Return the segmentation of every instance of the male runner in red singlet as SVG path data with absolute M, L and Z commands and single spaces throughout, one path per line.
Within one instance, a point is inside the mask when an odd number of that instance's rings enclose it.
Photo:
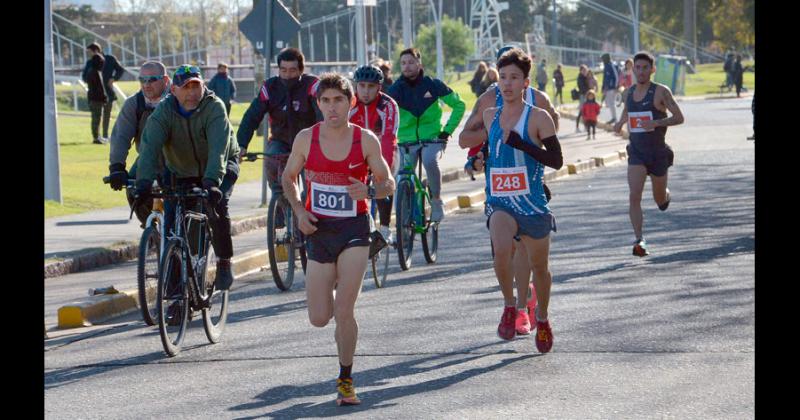
M 367 199 L 383 198 L 393 193 L 395 185 L 387 164 L 382 156 L 379 140 L 373 133 L 348 122 L 348 114 L 354 99 L 353 90 L 348 80 L 338 74 L 321 75 L 317 91 L 317 102 L 325 120 L 299 132 L 295 139 L 282 180 L 285 195 L 296 215 L 299 228 L 307 237 L 308 263 L 306 277 L 307 307 L 311 324 L 322 328 L 334 317 L 336 322 L 335 336 L 340 366 L 340 374 L 337 380 L 337 405 L 354 405 L 360 403 L 354 388 L 351 372 L 357 339 L 358 326 L 354 316 L 354 307 L 360 291 L 367 264 L 370 239 Z M 301 203 L 297 179 L 304 168 L 307 195 L 305 203 Z M 374 187 L 365 185 L 368 170 L 372 170 Z

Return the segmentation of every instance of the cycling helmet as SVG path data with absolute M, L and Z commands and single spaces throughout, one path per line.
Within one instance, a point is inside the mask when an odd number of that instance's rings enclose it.
M 354 81 L 357 83 L 362 81 L 366 82 L 377 83 L 379 84 L 383 82 L 384 78 L 383 72 L 378 67 L 371 65 L 365 65 L 358 68 L 354 74 Z
M 515 47 L 513 46 L 515 45 L 506 45 L 497 50 L 496 57 L 497 60 L 499 60 L 500 56 L 507 51 Z

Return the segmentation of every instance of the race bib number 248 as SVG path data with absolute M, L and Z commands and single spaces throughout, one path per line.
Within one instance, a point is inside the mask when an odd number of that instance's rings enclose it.
M 492 168 L 490 173 L 491 191 L 491 195 L 496 196 L 508 196 L 525 195 L 530 193 L 527 175 L 525 167 L 516 167 L 514 168 Z

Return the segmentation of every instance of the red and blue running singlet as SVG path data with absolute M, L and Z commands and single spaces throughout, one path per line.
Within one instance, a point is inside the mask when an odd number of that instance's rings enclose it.
M 367 199 L 355 201 L 351 198 L 346 189 L 351 183 L 348 178 L 352 177 L 366 183 L 368 168 L 362 149 L 361 140 L 361 128 L 353 126 L 353 135 L 349 155 L 343 161 L 333 161 L 324 156 L 319 140 L 320 122 L 312 127 L 312 138 L 308 158 L 305 164 L 306 186 L 307 196 L 305 206 L 307 210 L 319 218 L 343 218 L 352 217 L 368 213 Z

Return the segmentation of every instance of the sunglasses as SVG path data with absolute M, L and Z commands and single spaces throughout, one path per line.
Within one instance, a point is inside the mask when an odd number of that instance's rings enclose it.
M 138 79 L 142 84 L 153 83 L 163 78 L 163 76 L 159 75 L 156 75 L 152 76 L 139 76 Z

